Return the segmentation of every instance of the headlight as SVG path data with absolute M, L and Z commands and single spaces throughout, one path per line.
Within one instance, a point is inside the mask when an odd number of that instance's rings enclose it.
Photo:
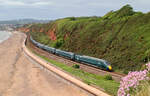
M 107 67 L 109 68 L 107 69 L 112 70 L 112 67 L 110 66 Z

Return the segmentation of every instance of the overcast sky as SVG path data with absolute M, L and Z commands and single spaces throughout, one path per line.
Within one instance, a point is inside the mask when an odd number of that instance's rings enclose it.
M 42 19 L 54 19 L 66 17 L 75 16 L 102 16 L 108 12 L 112 10 L 116 10 L 127 4 L 129 4 L 135 9 L 133 10 L 145 12 L 150 12 L 150 0 L 0 0 L 0 20 L 4 20 L 19 19 L 27 18 Z

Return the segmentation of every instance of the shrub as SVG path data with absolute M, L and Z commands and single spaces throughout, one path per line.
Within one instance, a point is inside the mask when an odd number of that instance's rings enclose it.
M 108 74 L 109 75 L 105 75 L 104 79 L 109 80 L 113 80 L 112 76 Z
M 69 20 L 73 21 L 77 19 L 74 17 L 69 17 L 66 19 L 71 19 Z
M 59 48 L 63 45 L 64 41 L 63 39 L 59 39 L 55 41 L 52 46 L 56 48 Z
M 80 68 L 80 65 L 76 64 L 75 64 L 71 67 L 78 69 Z
M 150 79 L 148 75 L 149 75 L 150 67 L 150 63 L 149 63 L 147 64 L 146 65 L 146 69 L 142 71 L 129 72 L 127 76 L 123 77 L 121 82 L 120 87 L 118 91 L 118 96 L 125 96 L 136 95 L 137 93 L 137 91 L 143 91 L 141 87 L 143 87 L 143 82 L 144 82 Z

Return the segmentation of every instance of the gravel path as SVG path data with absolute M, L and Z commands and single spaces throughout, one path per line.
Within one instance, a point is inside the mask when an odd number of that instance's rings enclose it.
M 0 96 L 86 96 L 90 95 L 81 90 L 76 87 L 73 86 L 63 80 L 52 73 L 47 71 L 46 69 L 42 69 L 38 64 L 33 61 L 23 53 L 22 48 L 22 44 L 24 37 L 24 35 L 20 33 L 14 33 L 9 39 L 0 44 L 0 88 Z

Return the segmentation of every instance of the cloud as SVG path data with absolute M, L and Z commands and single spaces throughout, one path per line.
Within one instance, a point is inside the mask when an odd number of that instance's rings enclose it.
M 16 6 L 17 7 L 17 6 L 29 6 L 32 7 L 32 6 L 46 6 L 46 5 L 52 5 L 52 4 L 55 4 L 53 2 L 50 2 L 50 1 L 33 1 L 31 0 L 31 1 L 26 1 L 24 0 L 24 1 L 14 1 L 14 0 L 0 0 L 0 4 L 1 6 Z M 32 2 L 31 2 L 32 1 Z
M 36 2 L 28 5 L 33 6 L 44 6 L 49 5 L 53 5 L 55 3 L 48 1 L 50 2 Z
M 23 2 L 17 1 L 5 0 L 6 1 L 2 0 L 4 1 L 0 0 L 1 4 L 0 2 L 0 5 L 6 6 L 4 5 L 11 6 L 22 6 L 27 5 Z
M 149 12 L 150 10 L 150 5 L 149 7 L 150 1 L 150 0 L 0 0 L 0 19 L 7 19 L 28 18 L 49 18 L 53 19 L 65 17 L 74 16 L 93 16 L 97 15 L 98 16 L 102 16 L 108 12 L 112 10 L 117 10 L 121 8 L 123 6 L 127 4 L 130 4 L 136 11 Z

